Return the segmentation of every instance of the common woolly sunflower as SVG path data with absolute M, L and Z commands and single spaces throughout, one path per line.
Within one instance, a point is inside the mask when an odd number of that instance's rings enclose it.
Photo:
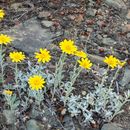
M 104 61 L 107 65 L 113 69 L 117 67 L 119 63 L 119 60 L 115 57 L 113 55 L 109 55 L 111 56 L 105 57 Z
M 4 34 L 0 34 L 0 44 L 2 44 L 6 45 L 12 42 L 14 40 L 9 36 Z
M 87 56 L 87 54 L 85 52 L 81 51 L 76 51 L 74 54 L 74 55 L 79 57 L 82 58 L 86 58 Z
M 79 65 L 83 68 L 87 69 L 91 69 L 92 64 L 90 60 L 87 58 L 81 58 L 81 60 L 78 60 Z
M 32 90 L 39 90 L 43 88 L 44 88 L 45 81 L 43 77 L 39 75 L 35 75 L 31 76 L 28 80 L 29 86 Z
M 75 51 L 77 51 L 77 47 L 78 46 L 74 45 L 74 41 L 65 39 L 64 41 L 60 42 L 60 44 L 59 45 L 62 51 L 63 52 L 69 54 L 74 54 Z
M 13 91 L 9 90 L 5 90 L 4 89 L 3 94 L 8 95 L 12 95 L 13 93 Z
M 43 62 L 41 63 L 49 62 L 51 60 L 51 56 L 49 51 L 46 49 L 44 49 L 40 48 L 40 52 L 38 54 L 36 51 L 35 56 L 35 58 L 38 59 L 38 62 Z
M 118 60 L 118 65 L 121 67 L 125 66 L 126 62 L 127 61 L 122 61 Z
M 9 56 L 12 61 L 13 62 L 17 63 L 23 61 L 25 58 L 25 54 L 24 56 L 23 52 L 10 52 Z
M 5 14 L 4 10 L 0 9 L 0 20 L 4 18 L 3 17 L 5 16 Z

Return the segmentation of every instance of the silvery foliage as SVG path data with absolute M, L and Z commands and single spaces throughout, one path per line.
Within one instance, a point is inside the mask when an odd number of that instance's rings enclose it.
M 68 110 L 71 114 L 73 116 L 77 116 L 81 114 L 82 114 L 84 118 L 84 122 L 94 122 L 93 114 L 99 114 L 105 122 L 106 121 L 110 121 L 118 114 L 124 111 L 121 110 L 121 109 L 124 104 L 129 101 L 130 101 L 130 92 L 129 90 L 123 94 L 125 95 L 123 96 L 121 95 L 116 93 L 113 89 L 105 87 L 104 87 L 99 84 L 100 85 L 96 86 L 94 91 L 92 92 L 90 92 L 86 95 L 82 97 L 79 95 L 71 95 L 68 100 L 67 104 L 68 108 Z
M 20 103 L 21 102 L 17 99 L 16 94 L 13 94 L 13 96 L 7 95 L 5 93 L 5 98 L 7 102 L 7 103 L 9 106 L 11 110 L 16 110 L 18 107 Z
M 19 71 L 18 72 L 18 80 L 19 84 L 18 88 L 19 87 L 18 89 L 22 89 L 20 90 L 21 96 L 23 92 L 24 100 L 23 99 L 22 104 L 25 108 L 27 106 L 29 99 L 28 97 L 32 97 L 35 98 L 36 103 L 39 104 L 40 104 L 40 103 L 44 98 L 44 92 L 46 92 L 48 88 L 49 89 L 54 83 L 54 76 L 51 74 L 47 72 L 45 72 L 46 67 L 42 65 L 32 65 L 32 64 L 29 60 L 28 63 L 28 70 L 25 71 L 27 72 Z M 44 78 L 46 82 L 46 86 L 45 86 L 44 90 L 34 91 L 29 88 L 28 83 L 28 79 L 31 75 L 32 76 L 35 75 L 40 75 Z M 27 92 L 28 94 L 28 96 L 25 96 L 24 92 Z
M 28 78 L 31 76 L 36 75 L 40 75 L 44 78 L 46 79 L 46 87 L 48 88 L 52 86 L 54 82 L 54 76 L 52 74 L 48 73 L 45 72 L 45 69 L 46 67 L 42 65 L 32 65 L 30 61 L 28 61 L 28 69 L 26 73 L 22 72 L 24 71 L 19 71 L 18 74 L 18 76 L 20 88 L 24 88 L 23 89 L 27 87 L 28 85 L 27 86 Z

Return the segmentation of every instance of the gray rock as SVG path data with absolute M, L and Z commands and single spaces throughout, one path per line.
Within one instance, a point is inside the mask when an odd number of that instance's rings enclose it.
M 11 3 L 11 8 L 18 11 L 19 8 L 22 7 L 22 3 L 13 3 L 12 5 Z
M 120 83 L 123 87 L 124 86 L 127 85 L 130 81 L 130 69 L 126 68 L 124 74 L 124 75 Z
M 51 14 L 49 11 L 43 11 L 39 13 L 38 18 L 40 18 L 40 19 L 49 17 Z
M 129 9 L 126 16 L 127 19 L 130 19 L 130 9 Z
M 116 41 L 111 38 L 109 38 L 105 37 L 105 39 L 104 37 L 102 43 L 106 45 L 111 45 L 111 46 L 117 43 L 116 42 Z
M 121 128 L 121 125 L 114 123 L 107 123 L 109 124 L 104 124 L 101 130 L 123 130 L 125 129 Z
M 14 124 L 16 122 L 16 118 L 15 111 L 11 110 L 5 110 L 4 109 L 3 114 L 6 119 L 7 124 L 10 125 Z
M 41 130 L 39 126 L 38 125 L 37 121 L 36 121 L 32 119 L 32 120 L 27 121 L 26 126 L 27 126 L 27 130 Z
M 59 32 L 55 33 L 55 34 L 50 31 L 50 29 L 44 28 L 41 27 L 37 20 L 36 21 L 34 17 L 33 19 L 31 19 L 27 21 L 23 24 L 18 25 L 14 27 L 9 30 L 3 31 L 2 33 L 8 34 L 8 35 L 13 37 L 14 39 L 13 43 L 12 44 L 15 48 L 25 52 L 29 54 L 34 53 L 34 52 L 39 50 L 39 48 L 43 48 L 46 47 L 54 41 L 57 37 L 61 36 L 61 32 Z
M 130 38 L 130 33 L 128 33 L 127 36 L 127 38 Z
M 123 9 L 127 9 L 127 7 L 123 0 L 105 0 L 105 3 L 109 5 L 110 6 L 111 6 L 115 8 Z
M 42 26 L 45 27 L 49 28 L 50 27 L 54 24 L 53 23 L 52 21 L 44 20 L 42 21 L 41 22 Z
M 75 130 L 75 128 L 71 117 L 67 116 L 65 116 L 63 122 L 64 122 L 64 126 L 66 130 Z M 77 127 L 76 126 L 76 128 L 77 128 Z
M 58 120 L 55 115 L 53 111 L 49 109 L 47 108 L 49 107 L 44 106 L 44 112 L 43 116 L 47 118 L 48 124 L 50 124 L 52 127 L 59 128 L 61 127 L 61 125 L 58 121 Z
M 90 16 L 94 17 L 96 14 L 97 10 L 95 9 L 89 8 L 87 11 L 87 15 Z

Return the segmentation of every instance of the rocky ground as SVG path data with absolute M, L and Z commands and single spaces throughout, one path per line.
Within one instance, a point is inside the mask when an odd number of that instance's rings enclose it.
M 26 52 L 26 54 L 31 55 L 41 47 L 46 47 L 51 49 L 55 48 L 56 42 L 63 40 L 61 39 L 68 38 L 76 40 L 76 44 L 82 48 L 85 48 L 90 56 L 91 60 L 97 63 L 101 63 L 102 57 L 108 54 L 113 54 L 121 59 L 127 59 L 127 65 L 125 69 L 123 78 L 120 82 L 121 86 L 130 88 L 130 0 L 30 0 L 25 1 L 21 0 L 14 1 L 10 0 L 0 0 L 0 8 L 3 8 L 6 12 L 6 16 L 0 25 L 0 32 L 8 34 L 13 36 L 15 40 L 13 46 L 16 49 Z M 116 117 L 113 121 L 115 123 L 105 124 L 101 130 L 130 130 L 130 103 L 128 103 L 125 108 L 125 112 Z M 69 117 L 65 117 L 63 121 L 67 130 L 71 130 L 73 125 L 71 119 Z M 87 130 L 87 128 L 82 128 L 77 126 L 77 130 Z M 51 123 L 54 123 L 55 119 L 51 117 L 52 119 Z M 57 122 L 58 126 L 59 124 L 58 120 Z M 94 127 L 93 130 L 97 130 Z

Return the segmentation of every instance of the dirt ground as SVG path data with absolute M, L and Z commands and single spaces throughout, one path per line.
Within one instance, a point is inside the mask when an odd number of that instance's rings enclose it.
M 113 54 L 122 60 L 127 59 L 127 67 L 130 68 L 130 0 L 122 0 L 124 4 L 120 3 L 113 6 L 113 3 L 108 3 L 102 0 L 0 0 L 0 7 L 6 11 L 6 16 L 4 20 L 0 24 L 0 31 L 12 28 L 13 27 L 25 21 L 34 17 L 36 17 L 40 24 L 44 27 L 49 25 L 43 25 L 43 21 L 51 21 L 53 24 L 49 28 L 52 32 L 63 31 L 63 35 L 55 41 L 59 41 L 62 39 L 67 38 L 74 39 L 77 45 L 81 48 L 85 48 L 90 55 L 94 56 L 94 61 L 100 63 L 100 57 L 103 57 L 109 54 Z M 113 122 L 119 123 L 125 128 L 130 129 L 130 102 L 124 108 L 125 112 L 119 115 L 113 119 Z M 130 86 L 128 83 L 125 87 Z M 87 84 L 91 84 L 89 81 Z M 93 74 L 91 78 L 93 77 Z M 59 117 L 62 118 L 64 117 Z

